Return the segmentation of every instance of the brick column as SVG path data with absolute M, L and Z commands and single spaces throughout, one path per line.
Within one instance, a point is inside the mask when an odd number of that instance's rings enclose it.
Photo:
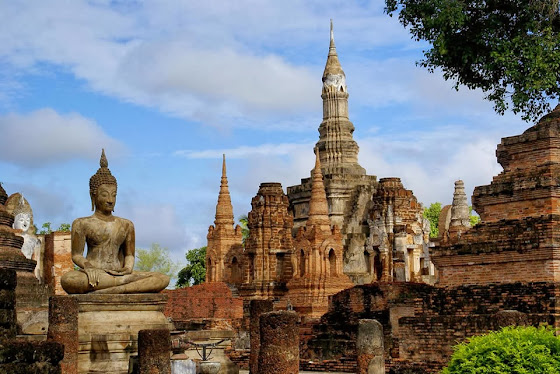
M 384 349 L 384 342 L 383 327 L 378 321 L 371 319 L 360 319 L 358 326 L 358 332 L 356 345 L 357 353 L 358 374 L 385 374 Z
M 272 311 L 273 309 L 273 302 L 270 300 L 251 300 L 250 303 L 250 352 L 249 369 L 250 373 L 254 374 L 258 372 L 258 361 L 260 346 L 260 323 L 259 323 L 261 314 Z
M 167 329 L 151 329 L 149 330 L 140 330 L 138 334 L 138 352 L 139 374 L 171 374 L 171 362 L 170 358 L 171 346 L 170 331 Z
M 275 311 L 262 314 L 260 318 L 260 345 L 257 374 L 299 374 L 299 317 L 297 313 L 292 311 Z
M 78 302 L 76 298 L 72 296 L 52 296 L 49 300 L 49 324 L 47 336 L 47 341 L 54 341 L 64 345 L 64 357 L 61 363 L 61 374 L 78 374 L 78 352 L 79 348 L 78 331 Z
M 0 340 L 16 338 L 16 322 L 15 301 L 16 303 L 15 292 L 16 284 L 17 280 L 15 271 L 10 269 L 0 269 Z

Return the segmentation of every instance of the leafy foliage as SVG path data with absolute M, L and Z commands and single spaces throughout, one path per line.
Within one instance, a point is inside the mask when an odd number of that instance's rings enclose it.
M 540 374 L 560 374 L 560 338 L 555 336 L 553 330 L 542 327 L 538 328 L 532 327 L 506 327 L 499 331 L 480 336 L 472 337 L 467 342 L 457 345 L 448 366 L 443 370 L 441 374 L 469 374 L 474 373 L 497 374 L 523 373 Z
M 244 247 L 245 245 L 245 243 L 248 237 L 249 237 L 248 218 L 249 217 L 245 214 L 243 215 L 242 215 L 238 218 L 240 226 L 241 226 L 242 234 L 242 243 Z
M 168 249 L 161 247 L 158 243 L 153 243 L 149 249 L 136 248 L 136 259 L 134 269 L 138 271 L 157 272 L 165 274 L 174 279 L 179 268 L 179 265 L 174 263 L 170 257 Z
M 439 234 L 439 227 L 438 229 L 439 217 L 442 210 L 442 206 L 440 202 L 432 203 L 429 207 L 425 208 L 423 212 L 423 216 L 429 220 L 430 224 L 430 238 L 437 238 Z M 469 218 L 471 226 L 472 227 L 480 223 L 480 216 L 473 214 L 472 206 L 469 206 Z
M 176 287 L 189 287 L 187 286 L 202 284 L 205 280 L 206 272 L 205 261 L 207 246 L 193 249 L 186 252 L 186 257 L 189 264 L 179 271 Z
M 481 222 L 480 216 L 473 214 L 473 210 L 472 206 L 469 206 L 469 218 L 471 226 L 472 227 L 473 227 Z
M 485 98 L 493 102 L 495 111 L 502 114 L 511 107 L 514 113 L 521 113 L 524 120 L 535 120 L 549 110 L 549 101 L 559 98 L 560 88 L 560 15 L 558 0 L 405 0 L 385 0 L 387 14 L 392 15 L 398 11 L 400 23 L 409 29 L 414 39 L 428 41 L 432 47 L 424 52 L 424 59 L 417 63 L 432 72 L 438 68 L 442 70 L 444 78 L 454 80 L 456 89 L 462 85 L 472 89 L 479 88 L 486 94 Z
M 434 238 L 438 237 L 439 232 L 438 228 L 438 224 L 439 218 L 442 208 L 440 201 L 430 204 L 430 206 L 424 209 L 423 215 L 430 223 L 430 238 Z
M 47 235 L 48 234 L 52 233 L 51 224 L 51 222 L 46 222 L 42 224 L 42 228 L 39 232 L 39 234 Z
M 57 231 L 62 232 L 70 232 L 71 230 L 71 224 L 66 223 L 62 223 L 57 230 Z

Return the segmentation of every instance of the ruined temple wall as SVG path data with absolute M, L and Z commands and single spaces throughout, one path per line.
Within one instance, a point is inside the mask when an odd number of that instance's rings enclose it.
M 44 274 L 45 282 L 55 295 L 68 295 L 62 288 L 60 282 L 62 275 L 74 269 L 74 265 L 72 261 L 71 246 L 71 232 L 53 232 L 45 236 L 44 265 Z
M 172 319 L 178 329 L 192 322 L 207 320 L 222 320 L 223 322 L 210 323 L 208 327 L 223 325 L 220 327 L 226 327 L 235 325 L 234 321 L 239 320 L 243 318 L 243 300 L 238 297 L 234 297 L 227 284 L 220 282 L 212 282 L 183 288 L 162 291 L 168 296 L 168 299 L 164 311 L 165 316 Z
M 481 284 L 504 283 L 523 281 L 538 281 L 559 282 L 560 278 L 560 216 L 556 215 L 543 215 L 537 217 L 482 223 L 465 232 L 462 236 L 446 244 L 441 244 L 432 249 L 432 259 L 439 271 L 439 277 L 438 286 L 457 286 L 465 284 Z
M 456 258 L 438 260 L 438 264 L 443 265 L 439 270 L 440 280 L 438 286 L 456 286 L 468 284 L 508 283 L 525 281 L 529 278 L 535 282 L 560 282 L 560 249 L 540 249 L 529 253 L 505 252 L 494 254 L 487 254 L 467 255 Z
M 481 217 L 484 217 L 484 222 L 495 222 L 504 219 L 505 216 L 508 219 L 522 219 L 526 217 L 553 214 L 560 215 L 560 189 L 553 194 L 549 191 L 540 191 L 528 190 L 517 193 L 515 200 L 506 195 L 499 195 L 489 198 L 485 198 L 487 206 L 479 208 Z M 476 197 L 472 196 L 475 201 Z
M 560 327 L 560 305 L 556 301 L 560 296 L 560 284 L 551 282 L 478 285 L 438 288 L 426 284 L 404 283 L 382 283 L 359 286 L 341 292 L 333 296 L 329 312 L 322 317 L 320 322 L 309 328 L 302 342 L 302 359 L 319 363 L 325 360 L 349 359 L 356 356 L 355 348 L 358 320 L 363 319 L 375 319 L 383 325 L 386 367 L 399 374 L 409 369 L 408 373 L 434 373 L 439 371 L 449 359 L 453 346 L 470 336 L 485 333 L 509 324 L 534 325 L 548 324 L 556 327 Z

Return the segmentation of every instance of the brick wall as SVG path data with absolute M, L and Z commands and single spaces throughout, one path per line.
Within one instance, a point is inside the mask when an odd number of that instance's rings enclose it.
M 391 373 L 434 373 L 440 370 L 449 358 L 453 346 L 467 337 L 498 329 L 506 324 L 539 325 L 544 323 L 560 327 L 560 284 L 544 283 L 521 283 L 480 285 L 440 288 L 423 284 L 407 283 L 383 283 L 358 286 L 334 295 L 330 310 L 315 325 L 302 328 L 301 357 L 302 361 L 314 362 L 314 367 L 328 366 L 328 362 L 344 360 L 349 368 L 356 355 L 355 348 L 358 321 L 365 318 L 378 320 L 383 326 L 386 366 Z
M 67 232 L 54 232 L 45 236 L 44 267 L 44 274 L 45 282 L 53 292 L 56 295 L 67 295 L 60 285 L 60 278 L 67 272 L 73 270 L 74 266 L 71 253 L 71 233 Z
M 439 271 L 439 277 L 438 286 L 456 286 L 464 284 L 478 284 L 507 283 L 530 280 L 560 282 L 560 215 L 545 215 L 537 217 L 530 217 L 518 220 L 504 220 L 479 224 L 466 232 L 462 236 L 452 243 L 439 245 L 432 249 L 432 259 Z
M 238 297 L 233 297 L 232 293 L 227 284 L 220 282 L 212 282 L 199 285 L 172 290 L 166 290 L 162 291 L 169 297 L 163 313 L 168 317 L 172 318 L 174 322 L 187 322 L 192 320 L 207 319 L 217 319 L 234 320 L 243 318 L 243 300 Z
M 16 317 L 14 308 L 16 303 L 15 291 L 16 285 L 16 271 L 9 269 L 0 268 L 0 373 L 30 373 L 43 374 L 60 373 L 60 363 L 64 354 L 64 345 L 53 342 L 31 342 L 19 339 L 15 339 L 16 329 Z

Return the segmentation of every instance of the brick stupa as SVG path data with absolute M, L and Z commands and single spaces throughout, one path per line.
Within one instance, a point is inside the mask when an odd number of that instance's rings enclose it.
M 17 278 L 17 286 L 15 290 L 17 303 L 16 307 L 18 334 L 27 336 L 34 335 L 42 335 L 46 334 L 47 324 L 47 317 L 49 290 L 46 286 L 39 283 L 34 274 L 34 270 L 36 266 L 36 260 L 27 259 L 21 251 L 24 241 L 23 237 L 16 234 L 17 230 L 13 229 L 14 216 L 6 210 L 5 204 L 8 197 L 5 190 L 0 186 L 0 268 L 15 270 Z
M 248 215 L 249 236 L 246 242 L 244 261 L 244 280 L 239 289 L 240 295 L 246 299 L 262 299 L 277 300 L 286 293 L 286 283 L 293 275 L 291 256 L 293 249 L 291 230 L 293 223 L 293 218 L 288 211 L 288 198 L 284 193 L 280 183 L 261 183 L 257 194 L 251 201 L 252 208 Z
M 288 283 L 288 293 L 285 298 L 294 308 L 297 312 L 312 318 L 318 318 L 328 311 L 329 297 L 342 290 L 353 287 L 353 283 L 348 276 L 343 273 L 342 259 L 343 255 L 342 235 L 337 225 L 331 228 L 328 212 L 327 198 L 322 178 L 320 158 L 317 151 L 315 167 L 312 171 L 312 189 L 309 207 L 309 216 L 305 226 L 299 229 L 294 242 L 295 253 L 294 258 L 295 270 L 293 279 Z
M 221 182 L 216 209 L 216 213 L 214 225 L 209 227 L 207 238 L 208 242 L 207 246 L 206 263 L 206 282 L 221 282 L 226 279 L 231 281 L 231 283 L 239 283 L 241 279 L 241 273 L 238 263 L 239 260 L 234 253 L 242 253 L 242 233 L 239 225 L 234 227 L 234 217 L 232 204 L 228 186 L 225 155 L 223 157 Z
M 439 285 L 450 286 L 469 284 L 507 283 L 530 280 L 536 282 L 560 282 L 560 105 L 542 118 L 538 123 L 520 135 L 503 138 L 496 151 L 498 161 L 504 170 L 494 178 L 490 185 L 476 187 L 472 199 L 474 210 L 481 216 L 481 223 L 456 238 L 433 249 L 433 260 L 439 271 Z

